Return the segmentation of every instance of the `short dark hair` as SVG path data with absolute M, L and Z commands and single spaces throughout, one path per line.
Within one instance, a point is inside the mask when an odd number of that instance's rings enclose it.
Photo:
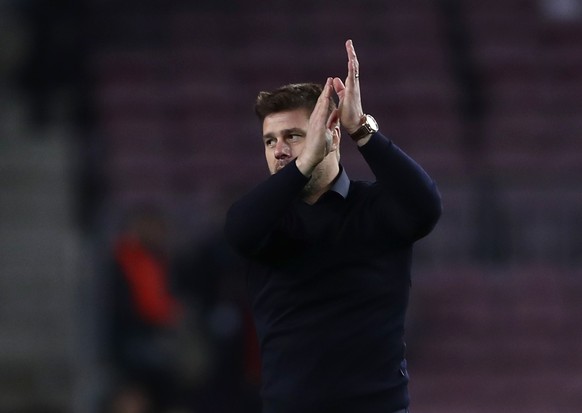
M 261 122 L 270 114 L 289 110 L 304 108 L 311 114 L 323 89 L 322 85 L 314 83 L 300 83 L 298 84 L 288 84 L 270 92 L 262 91 L 258 94 L 255 105 L 255 112 Z M 334 100 L 330 98 L 329 109 L 329 114 L 336 106 Z

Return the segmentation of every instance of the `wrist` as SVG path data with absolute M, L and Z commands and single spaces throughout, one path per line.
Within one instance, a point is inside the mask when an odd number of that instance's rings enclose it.
M 373 134 L 369 134 L 355 141 L 357 146 L 360 147 L 361 147 L 367 144 L 370 140 Z
M 316 166 L 309 162 L 307 162 L 299 157 L 295 159 L 296 168 L 306 177 L 310 177 L 315 167 Z
M 353 141 L 358 142 L 363 139 L 369 140 L 372 134 L 378 131 L 379 127 L 375 119 L 370 115 L 364 114 L 361 118 L 359 127 L 355 131 L 351 132 L 347 131 Z

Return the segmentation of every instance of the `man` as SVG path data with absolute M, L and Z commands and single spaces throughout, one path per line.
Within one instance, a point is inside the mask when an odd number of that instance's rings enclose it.
M 121 383 L 112 396 L 111 404 L 121 409 L 130 405 L 138 411 L 161 411 L 174 404 L 174 391 L 177 380 L 177 369 L 173 351 L 184 310 L 177 297 L 173 295 L 170 286 L 170 259 L 167 249 L 167 223 L 161 210 L 150 206 L 142 206 L 131 211 L 113 246 L 113 258 L 108 300 L 103 300 L 108 304 L 109 352 L 110 360 Z
M 347 40 L 346 47 L 348 58 L 348 74 L 344 84 L 340 78 L 328 78 L 323 87 L 311 84 L 287 85 L 271 93 L 260 92 L 255 110 L 262 122 L 265 153 L 271 176 L 233 205 L 228 212 L 225 228 L 226 238 L 248 262 L 247 282 L 261 348 L 263 413 L 384 413 L 406 411 L 409 403 L 405 357 L 404 320 L 408 301 L 412 244 L 432 230 L 441 213 L 440 195 L 434 183 L 419 166 L 379 132 L 376 122 L 363 112 L 359 84 L 359 66 L 352 40 Z M 376 177 L 376 183 L 350 181 L 339 161 L 340 122 L 351 137 Z M 337 109 L 332 98 L 334 90 L 340 100 Z

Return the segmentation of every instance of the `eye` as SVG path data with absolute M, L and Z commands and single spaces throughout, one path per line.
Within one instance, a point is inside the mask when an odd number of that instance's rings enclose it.
M 297 133 L 294 133 L 289 135 L 288 139 L 293 142 L 298 140 L 303 137 L 302 136 L 302 135 Z
M 275 146 L 275 139 L 271 138 L 269 138 L 264 140 L 265 146 L 270 148 Z

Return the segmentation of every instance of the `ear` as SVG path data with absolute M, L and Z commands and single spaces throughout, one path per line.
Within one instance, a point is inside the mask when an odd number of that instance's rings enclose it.
M 339 122 L 339 120 L 332 130 L 332 150 L 334 151 L 338 149 L 340 144 L 341 138 L 341 130 Z
M 332 141 L 331 150 L 333 151 L 338 150 L 341 138 L 340 123 L 339 115 L 339 111 L 337 108 L 332 111 L 328 120 L 327 127 L 331 130 L 332 134 Z

